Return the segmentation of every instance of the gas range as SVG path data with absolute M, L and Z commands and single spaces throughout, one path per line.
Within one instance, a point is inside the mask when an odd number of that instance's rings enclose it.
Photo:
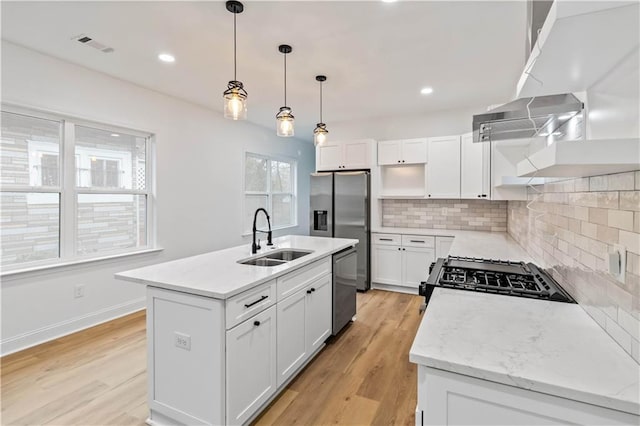
M 449 256 L 445 258 L 439 258 L 429 269 L 430 273 L 427 281 L 421 283 L 419 291 L 428 301 L 435 287 L 439 287 L 498 294 L 570 303 L 575 303 L 572 297 L 548 274 L 532 263 L 516 262 L 488 259 L 470 258 Z

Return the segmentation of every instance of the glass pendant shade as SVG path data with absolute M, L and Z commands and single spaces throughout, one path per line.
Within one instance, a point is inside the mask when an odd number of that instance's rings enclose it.
M 317 146 L 322 145 L 326 142 L 327 138 L 328 131 L 326 128 L 326 124 L 324 123 L 317 123 L 316 128 L 315 128 L 313 133 L 314 137 L 314 145 Z
M 230 81 L 228 84 L 228 88 L 224 93 L 224 118 L 235 120 L 243 120 L 247 118 L 247 92 L 244 90 L 242 82 L 236 81 Z
M 314 78 L 320 83 L 320 122 L 317 123 L 315 128 L 313 132 L 314 144 L 316 146 L 322 145 L 327 141 L 328 131 L 326 125 L 323 121 L 322 116 L 322 83 L 326 81 L 327 77 L 323 75 L 319 75 Z
M 289 107 L 284 106 L 280 108 L 279 112 L 276 116 L 277 132 L 277 136 L 284 137 L 289 137 L 294 136 L 294 122 L 295 120 L 291 110 Z
M 224 108 L 224 118 L 234 120 L 245 120 L 247 117 L 247 101 L 248 93 L 244 88 L 243 83 L 237 80 L 237 58 L 236 52 L 237 48 L 236 37 L 236 15 L 243 12 L 245 6 L 237 0 L 228 0 L 226 3 L 226 9 L 233 14 L 234 18 L 233 27 L 233 47 L 234 53 L 233 57 L 234 69 L 234 79 L 228 82 L 227 89 L 223 92 Z

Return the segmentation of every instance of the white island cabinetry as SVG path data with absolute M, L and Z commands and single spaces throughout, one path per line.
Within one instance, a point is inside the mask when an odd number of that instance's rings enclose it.
M 295 236 L 274 239 L 279 248 L 307 250 L 309 254 L 275 267 L 242 265 L 237 262 L 247 257 L 246 247 L 233 248 L 117 274 L 118 278 L 147 284 L 147 328 L 149 425 L 196 424 L 246 424 L 256 417 L 321 349 L 332 331 L 332 254 L 356 245 L 358 240 Z

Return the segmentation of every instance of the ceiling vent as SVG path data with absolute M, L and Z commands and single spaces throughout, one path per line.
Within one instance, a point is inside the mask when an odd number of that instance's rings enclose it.
M 104 44 L 99 42 L 88 36 L 84 34 L 80 34 L 80 35 L 73 37 L 73 39 L 84 45 L 89 46 L 95 49 L 99 50 L 104 53 L 110 53 L 114 51 L 114 49 Z

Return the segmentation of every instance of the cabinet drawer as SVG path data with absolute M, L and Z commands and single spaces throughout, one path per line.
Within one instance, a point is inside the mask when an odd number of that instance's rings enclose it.
M 226 302 L 226 330 L 230 329 L 241 322 L 262 311 L 272 305 L 276 303 L 276 280 L 272 280 L 257 287 L 246 291 L 230 298 Z
M 435 248 L 435 238 L 432 236 L 407 235 L 402 235 L 402 245 L 408 247 L 422 247 Z
M 372 234 L 373 244 L 384 245 L 401 245 L 401 234 Z
M 277 279 L 277 299 L 281 300 L 293 294 L 304 287 L 311 282 L 325 274 L 331 273 L 332 269 L 331 257 L 330 256 L 299 269 Z

